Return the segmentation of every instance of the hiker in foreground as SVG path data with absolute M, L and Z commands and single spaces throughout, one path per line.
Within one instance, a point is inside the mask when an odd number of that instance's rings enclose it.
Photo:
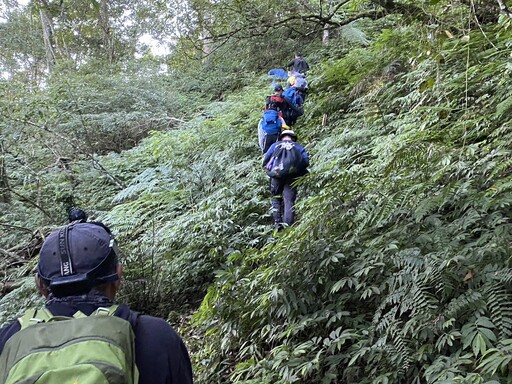
M 274 227 L 281 231 L 285 226 L 289 226 L 294 223 L 295 215 L 294 205 L 297 197 L 297 189 L 293 184 L 297 178 L 306 174 L 309 163 L 309 157 L 305 149 L 298 143 L 296 134 L 290 130 L 285 130 L 280 134 L 279 141 L 273 144 L 266 153 L 263 160 L 263 166 L 271 179 L 270 188 L 272 196 L 272 206 L 274 223 Z
M 35 279 L 36 285 L 46 302 L 45 308 L 29 310 L 16 321 L 0 329 L 0 384 L 24 382 L 53 383 L 96 383 L 187 384 L 192 383 L 192 370 L 187 350 L 179 336 L 169 324 L 162 319 L 133 312 L 125 304 L 115 305 L 113 301 L 121 283 L 122 267 L 118 262 L 116 243 L 108 228 L 100 223 L 84 223 L 74 222 L 50 234 L 42 246 Z

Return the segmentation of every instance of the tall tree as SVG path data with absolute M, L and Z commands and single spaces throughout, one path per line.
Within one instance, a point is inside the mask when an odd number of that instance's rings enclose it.
M 109 4 L 108 0 L 101 0 L 99 10 L 99 21 L 101 28 L 103 36 L 103 43 L 107 58 L 109 63 L 113 63 L 115 58 L 114 47 L 114 43 L 112 34 L 112 30 L 110 25 Z
M 48 1 L 44 0 L 39 0 L 39 13 L 41 24 L 42 34 L 45 48 L 46 56 L 46 61 L 48 70 L 51 71 L 56 63 L 57 59 L 55 51 L 57 47 L 55 37 L 55 28 L 53 24 L 53 18 L 49 10 L 49 5 Z
M 9 203 L 11 195 L 10 194 L 6 163 L 5 158 L 5 153 L 4 142 L 0 139 L 0 203 Z

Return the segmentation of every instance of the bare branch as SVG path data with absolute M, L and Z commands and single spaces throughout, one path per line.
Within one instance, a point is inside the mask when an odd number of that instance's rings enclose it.
M 9 224 L 0 222 L 0 226 L 2 226 L 8 228 L 20 230 L 27 232 L 32 233 L 32 229 L 27 228 L 19 226 Z
M 46 125 L 41 125 L 27 120 L 23 120 L 15 118 L 10 117 L 4 114 L 0 114 L 1 115 L 8 119 L 35 127 L 50 133 L 56 136 L 67 143 L 79 149 L 77 143 L 73 142 L 65 136 L 59 133 L 52 130 Z M 101 170 L 112 182 L 122 189 L 126 188 L 126 185 L 120 180 L 113 175 L 95 159 L 94 155 L 86 151 L 82 151 L 85 155 L 87 159 L 89 159 L 96 168 Z M 83 118 L 80 113 L 80 118 Z
M 499 7 L 502 13 L 509 18 L 512 18 L 512 11 L 509 10 L 508 7 L 504 4 L 502 0 L 497 0 Z
M 8 282 L 3 282 L 1 288 L 1 293 L 4 295 L 12 291 L 17 288 L 19 288 L 22 284 L 21 282 L 17 282 L 7 281 Z
M 46 210 L 29 198 L 15 191 L 11 188 L 7 189 L 14 195 L 20 198 L 21 200 L 26 202 L 39 210 L 53 222 L 54 220 L 51 214 L 46 211 Z
M 2 254 L 10 258 L 15 260 L 19 260 L 21 262 L 25 261 L 19 257 L 14 253 L 10 252 L 7 250 L 0 248 L 0 254 Z
M 382 13 L 375 10 L 357 14 L 340 21 L 333 20 L 336 13 L 334 11 L 325 17 L 315 14 L 302 15 L 296 14 L 267 25 L 253 24 L 234 29 L 228 32 L 214 35 L 205 39 L 215 41 L 229 39 L 236 36 L 241 39 L 263 36 L 272 28 L 289 27 L 289 25 L 296 21 L 301 21 L 318 25 L 330 25 L 334 27 L 340 27 L 351 23 L 357 20 L 365 18 L 378 19 Z M 241 31 L 249 33 L 244 36 L 237 36 Z

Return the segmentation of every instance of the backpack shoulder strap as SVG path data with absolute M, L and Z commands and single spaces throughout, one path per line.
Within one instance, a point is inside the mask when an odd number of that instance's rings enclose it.
M 132 328 L 135 332 L 138 321 L 140 314 L 139 312 L 131 311 L 130 310 L 130 315 L 128 319 L 128 320 L 132 326 Z
M 31 325 L 39 323 L 48 321 L 56 317 L 46 308 L 36 309 L 38 308 L 31 308 L 25 312 L 25 314 L 21 317 L 17 319 L 20 324 L 22 330 L 23 329 Z
M 27 310 L 22 317 L 18 318 L 18 322 L 20 323 L 21 329 L 23 329 L 31 325 L 44 322 L 56 321 L 60 320 L 69 319 L 69 317 L 65 316 L 56 316 L 51 313 L 47 308 L 32 308 Z M 100 307 L 90 315 L 93 316 L 113 316 L 118 309 L 119 305 L 113 305 L 110 307 Z M 83 312 L 77 311 L 73 316 L 73 318 L 79 318 L 88 317 Z
M 93 312 L 92 312 L 90 316 L 113 316 L 116 311 L 118 307 L 118 305 L 113 305 L 110 307 L 99 307 Z M 80 311 L 77 311 L 73 316 L 73 318 L 78 318 L 89 317 Z
M 109 307 L 100 307 L 95 310 L 91 315 L 92 316 L 114 316 L 119 306 L 120 305 L 115 304 Z

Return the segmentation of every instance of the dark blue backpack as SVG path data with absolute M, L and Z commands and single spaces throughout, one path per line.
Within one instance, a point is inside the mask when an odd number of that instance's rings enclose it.
M 295 106 L 300 107 L 303 103 L 303 99 L 302 97 L 299 93 L 296 88 L 292 87 L 291 87 L 284 91 L 283 96 L 289 99 Z
M 276 145 L 275 150 L 266 166 L 266 172 L 269 177 L 278 178 L 280 179 L 289 177 L 302 176 L 307 172 L 301 152 L 295 145 L 294 142 L 286 140 Z
M 274 110 L 268 110 L 264 112 L 263 117 L 261 122 L 261 126 L 264 132 L 268 135 L 272 135 L 279 134 L 281 129 L 281 121 L 278 114 L 278 111 Z

